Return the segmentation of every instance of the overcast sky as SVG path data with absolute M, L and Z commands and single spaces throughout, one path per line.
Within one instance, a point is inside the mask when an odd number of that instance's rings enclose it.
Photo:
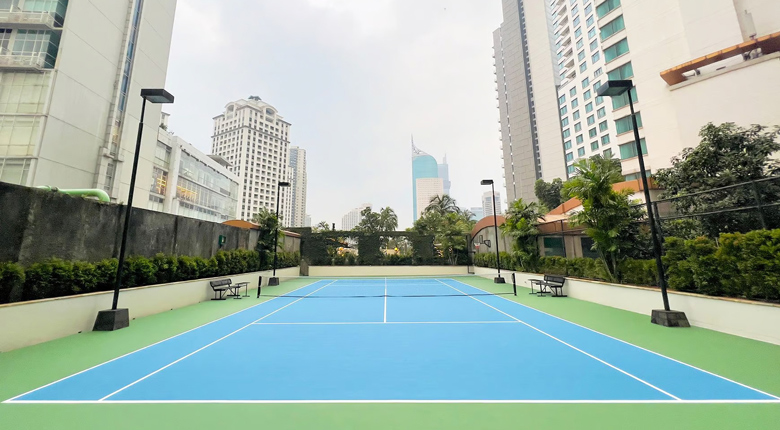
M 451 194 L 461 207 L 481 206 L 481 179 L 494 178 L 505 200 L 502 184 L 498 116 L 493 70 L 492 33 L 501 23 L 500 0 L 178 0 L 166 88 L 176 96 L 176 103 L 165 108 L 171 115 L 169 130 L 210 154 L 213 117 L 221 114 L 226 103 L 255 94 L 276 108 L 291 125 L 291 143 L 307 150 L 308 176 L 307 210 L 314 224 L 322 220 L 340 226 L 342 216 L 365 201 L 376 209 L 389 205 L 397 212 L 401 230 L 412 225 L 411 134 L 417 146 L 440 161 L 446 153 L 450 168 Z

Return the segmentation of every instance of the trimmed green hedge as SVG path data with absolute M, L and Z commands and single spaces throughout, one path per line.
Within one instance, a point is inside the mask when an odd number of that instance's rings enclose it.
M 53 259 L 33 264 L 26 268 L 14 263 L 0 263 L 0 304 L 13 302 L 33 300 L 112 290 L 114 286 L 117 264 L 117 259 L 107 259 L 95 263 Z M 122 288 L 129 288 L 141 286 L 229 275 L 266 270 L 272 267 L 270 263 L 262 265 L 258 251 L 240 250 L 222 251 L 210 259 L 186 256 L 174 256 L 159 254 L 151 258 L 134 256 L 126 259 L 123 271 Z M 277 268 L 293 267 L 299 265 L 301 256 L 297 253 L 282 253 L 278 254 Z

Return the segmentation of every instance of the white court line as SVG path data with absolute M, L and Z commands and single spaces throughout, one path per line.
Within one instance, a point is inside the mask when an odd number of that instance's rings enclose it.
M 672 361 L 721 379 L 776 399 L 780 401 L 780 397 L 717 374 L 659 353 L 598 331 L 537 309 L 519 302 L 517 302 L 502 296 L 495 296 L 509 302 L 568 323 L 609 338 L 634 347 Z M 490 294 L 488 291 L 452 278 L 446 278 L 462 284 Z
M 383 322 L 386 323 L 387 321 L 387 279 L 385 276 L 384 281 L 384 313 Z
M 130 387 L 148 378 L 205 349 L 241 331 L 255 323 L 260 321 L 294 304 L 308 296 L 321 290 L 336 281 L 332 281 L 331 283 L 327 284 L 296 300 L 242 327 L 186 355 L 131 383 L 109 394 L 98 400 L 99 401 L 103 401 L 108 398 L 113 396 Z
M 509 399 L 505 400 L 482 400 L 478 399 L 454 400 L 418 400 L 402 399 L 380 400 L 220 400 L 108 400 L 104 401 L 84 400 L 71 401 L 63 400 L 50 401 L 36 400 L 23 400 L 12 402 L 16 404 L 147 404 L 671 404 L 675 405 L 686 404 L 780 404 L 780 400 L 625 400 L 621 399 L 609 400 L 540 400 L 536 399 L 526 400 Z
M 268 325 L 365 325 L 388 324 L 518 324 L 518 321 L 425 321 L 395 322 L 369 322 L 290 322 L 268 323 L 252 323 L 252 325 L 261 325 L 259 326 Z
M 55 381 L 34 389 L 11 398 L 1 403 L 12 402 L 21 397 L 81 374 L 110 363 L 159 344 L 183 335 L 211 324 L 249 310 L 261 305 L 268 303 L 275 299 L 285 297 L 282 295 L 270 299 L 249 307 L 204 324 L 183 332 L 127 353 L 112 359 L 93 366 Z M 323 280 L 317 280 L 317 281 L 310 283 L 286 293 L 289 294 L 322 281 Z
M 496 311 L 516 320 L 530 328 L 563 344 L 614 369 L 650 387 L 678 401 L 682 400 L 681 399 L 642 379 L 589 353 L 570 344 L 534 326 L 494 307 L 470 295 L 469 297 Z M 438 281 L 462 294 L 467 295 L 467 294 L 456 288 L 441 281 Z

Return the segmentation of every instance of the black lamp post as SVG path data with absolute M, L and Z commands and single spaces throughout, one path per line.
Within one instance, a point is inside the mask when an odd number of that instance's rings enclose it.
M 631 91 L 633 84 L 631 80 L 610 80 L 598 88 L 597 96 L 617 97 L 627 92 L 630 109 L 635 142 L 646 205 L 653 245 L 653 250 L 656 263 L 659 286 L 661 290 L 664 308 L 663 310 L 652 310 L 651 322 L 670 327 L 690 327 L 689 323 L 683 311 L 671 311 L 668 298 L 664 267 L 661 259 L 662 251 L 660 236 L 657 231 L 654 212 L 652 206 L 647 175 L 645 167 L 638 127 Z
M 495 235 L 496 252 L 497 262 L 497 268 L 498 272 L 497 277 L 494 278 L 494 283 L 505 283 L 505 279 L 501 277 L 500 268 L 500 261 L 499 244 L 498 235 L 497 214 L 495 198 L 494 181 L 491 179 L 481 180 L 481 185 L 491 185 L 492 196 L 491 197 L 493 205 L 493 211 Z
M 277 258 L 278 241 L 280 221 L 279 218 L 280 192 L 281 187 L 290 187 L 290 182 L 279 181 L 277 185 L 277 191 L 276 214 L 276 223 L 274 247 L 273 274 L 269 281 L 268 286 L 275 286 L 279 285 L 279 280 L 276 276 Z
M 143 132 L 146 101 L 157 104 L 174 103 L 174 96 L 163 89 L 141 89 L 141 95 L 143 101 L 134 156 L 128 199 L 125 208 L 125 216 L 113 296 L 112 309 L 99 311 L 97 318 L 93 327 L 93 331 L 112 331 L 129 326 L 129 314 L 128 309 L 117 309 L 125 256 L 126 244 L 132 212 L 132 208 L 137 171 Z

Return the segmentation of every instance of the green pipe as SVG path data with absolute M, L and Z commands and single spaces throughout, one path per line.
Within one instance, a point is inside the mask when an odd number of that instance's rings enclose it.
M 110 198 L 108 194 L 104 191 L 99 189 L 59 189 L 55 187 L 45 186 L 39 186 L 35 188 L 42 189 L 62 193 L 74 196 L 87 197 L 93 197 L 97 199 L 102 202 L 110 202 Z

